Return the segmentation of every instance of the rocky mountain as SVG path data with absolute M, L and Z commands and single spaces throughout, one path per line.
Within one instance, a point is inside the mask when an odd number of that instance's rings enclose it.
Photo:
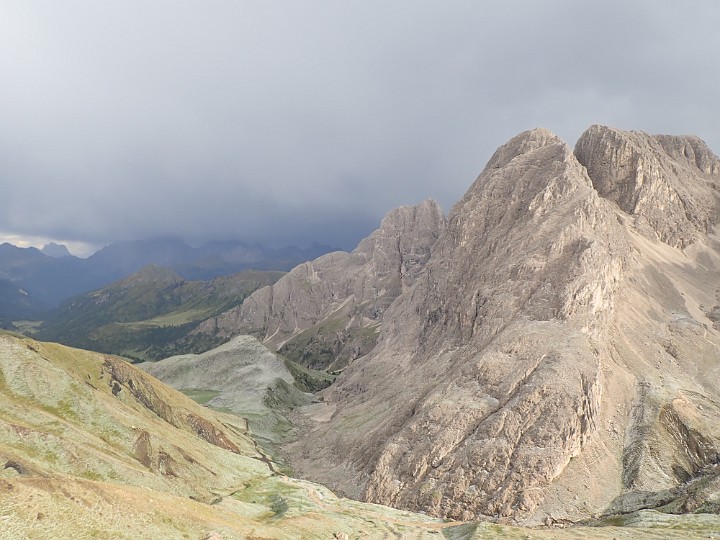
M 128 277 L 103 288 L 75 298 L 65 303 L 62 308 L 48 316 L 35 335 L 39 338 L 102 352 L 118 354 L 137 360 L 155 360 L 182 352 L 198 352 L 208 350 L 224 340 L 188 338 L 187 334 L 202 321 L 240 303 L 250 294 L 259 288 L 273 283 L 285 273 L 277 271 L 261 271 L 249 270 L 208 281 L 187 281 L 169 269 L 151 265 Z
M 332 254 L 296 268 L 273 286 L 258 290 L 239 307 L 203 324 L 202 331 L 227 335 L 251 331 L 270 346 L 315 366 L 346 366 L 334 385 L 321 393 L 323 400 L 295 416 L 303 435 L 285 449 L 296 470 L 356 498 L 458 519 L 507 519 L 528 524 L 589 518 L 657 507 L 669 512 L 718 512 L 720 492 L 720 240 L 720 160 L 696 137 L 655 136 L 594 125 L 581 136 L 574 150 L 545 129 L 521 133 L 498 150 L 445 222 L 434 203 L 398 210 L 351 254 Z M 356 329 L 371 329 L 376 333 L 359 347 Z
M 306 443 L 302 438 L 294 450 L 301 471 L 316 471 L 319 459 L 353 471 L 353 476 L 327 478 L 334 486 L 372 501 L 464 519 L 502 515 L 529 523 L 660 506 L 685 497 L 676 507 L 689 512 L 702 507 L 715 512 L 720 441 L 720 334 L 712 318 L 720 301 L 720 246 L 714 230 L 718 220 L 718 159 L 695 138 L 659 137 L 593 126 L 579 139 L 575 151 L 545 129 L 523 133 L 499 149 L 462 200 L 450 211 L 447 228 L 436 244 L 420 278 L 386 310 L 377 346 L 361 361 L 350 365 L 324 397 L 334 411 L 329 421 L 318 425 Z M 700 478 L 711 487 L 699 489 Z
M 387 214 L 378 230 L 362 241 L 352 253 L 334 252 L 296 267 L 273 286 L 261 289 L 241 305 L 199 326 L 194 334 L 229 337 L 240 334 L 255 334 L 267 345 L 302 365 L 315 368 L 340 369 L 349 362 L 369 352 L 375 345 L 384 312 L 401 293 L 410 289 L 430 256 L 430 250 L 445 227 L 444 217 L 438 204 L 429 200 L 419 205 L 399 208 Z

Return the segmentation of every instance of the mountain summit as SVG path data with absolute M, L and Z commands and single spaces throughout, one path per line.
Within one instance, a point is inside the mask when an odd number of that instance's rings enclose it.
M 581 136 L 574 150 L 546 129 L 523 132 L 498 149 L 478 178 L 445 219 L 431 203 L 390 213 L 379 230 L 350 253 L 331 254 L 296 268 L 274 285 L 252 294 L 241 307 L 206 324 L 205 331 L 252 332 L 277 349 L 299 350 L 311 364 L 326 350 L 325 366 L 345 367 L 333 386 L 323 391 L 324 404 L 297 418 L 306 435 L 286 448 L 294 467 L 309 477 L 366 500 L 464 520 L 496 516 L 526 523 L 587 517 L 669 505 L 680 512 L 717 508 L 710 493 L 719 493 L 720 427 L 720 238 L 717 231 L 720 203 L 720 160 L 696 137 L 655 136 L 594 125 Z M 359 347 L 356 328 L 372 329 L 374 334 Z M 400 214 L 402 226 L 387 226 Z

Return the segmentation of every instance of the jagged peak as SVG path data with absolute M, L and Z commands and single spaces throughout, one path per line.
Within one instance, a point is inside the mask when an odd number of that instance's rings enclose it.
M 44 245 L 40 251 L 45 255 L 54 258 L 60 258 L 72 256 L 68 249 L 64 244 L 58 244 L 54 242 L 51 242 Z
M 683 165 L 690 165 L 705 174 L 720 175 L 720 160 L 700 137 L 693 135 L 670 135 L 662 134 L 652 135 L 645 132 L 636 130 L 628 131 L 603 125 L 594 124 L 583 133 L 576 143 L 575 152 L 582 161 L 580 154 L 587 154 L 587 149 L 600 143 L 611 146 L 619 147 L 624 144 L 632 144 L 638 149 L 664 155 Z
M 379 238 L 388 237 L 413 236 L 412 232 L 425 228 L 434 231 L 438 231 L 443 227 L 445 218 L 442 208 L 434 199 L 429 198 L 416 205 L 406 205 L 395 208 L 387 213 L 383 218 L 379 228 L 361 241 L 353 252 L 371 254 L 376 247 Z
M 543 199 L 547 201 L 557 201 L 573 193 L 578 189 L 589 189 L 591 184 L 569 146 L 555 134 L 545 128 L 536 128 L 519 134 L 497 149 L 482 172 L 463 197 L 450 211 L 448 222 L 464 221 L 468 219 L 459 217 L 470 212 L 475 212 L 481 207 L 498 215 L 487 222 L 496 223 L 508 210 L 509 206 L 518 205 L 516 217 L 532 208 L 529 202 L 540 193 L 544 192 Z M 497 205 L 490 205 L 483 203 L 486 198 L 497 201 Z
M 520 133 L 498 148 L 489 161 L 485 168 L 502 168 L 515 158 L 519 156 L 549 145 L 565 145 L 565 143 L 556 135 L 549 130 L 544 128 L 536 128 Z
M 443 215 L 443 211 L 438 202 L 431 198 L 429 198 L 415 205 L 404 205 L 393 209 L 386 214 L 382 219 L 380 228 L 390 225 L 400 220 L 417 218 L 418 216 L 429 215 L 434 217 Z

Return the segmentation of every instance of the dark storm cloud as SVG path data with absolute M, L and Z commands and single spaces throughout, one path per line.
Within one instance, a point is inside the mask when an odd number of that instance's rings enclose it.
M 541 125 L 556 132 L 571 144 L 589 124 L 599 123 L 654 132 L 698 134 L 720 152 L 717 97 L 720 93 L 720 33 L 716 32 L 720 10 L 715 0 L 686 4 L 650 1 L 621 2 L 559 1 L 529 2 L 314 1 L 292 2 L 65 1 L 18 1 L 0 5 L 0 205 L 0 232 L 98 243 L 171 234 L 193 241 L 234 238 L 281 243 L 319 241 L 350 247 L 377 225 L 382 214 L 393 207 L 435 197 L 447 210 L 472 182 L 496 147 L 520 131 Z

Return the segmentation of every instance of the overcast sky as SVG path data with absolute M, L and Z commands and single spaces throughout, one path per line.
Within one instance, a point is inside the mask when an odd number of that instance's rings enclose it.
M 655 133 L 697 134 L 720 154 L 720 3 L 716 1 L 448 1 L 394 0 L 320 1 L 0 0 L 0 239 L 40 243 L 46 239 L 68 242 L 79 253 L 83 242 L 98 246 L 114 241 L 174 235 L 193 243 L 214 239 L 239 239 L 280 244 L 320 242 L 349 249 L 375 228 L 387 210 L 433 197 L 448 211 L 471 184 L 496 148 L 523 130 L 542 125 L 572 144 L 594 122 Z

